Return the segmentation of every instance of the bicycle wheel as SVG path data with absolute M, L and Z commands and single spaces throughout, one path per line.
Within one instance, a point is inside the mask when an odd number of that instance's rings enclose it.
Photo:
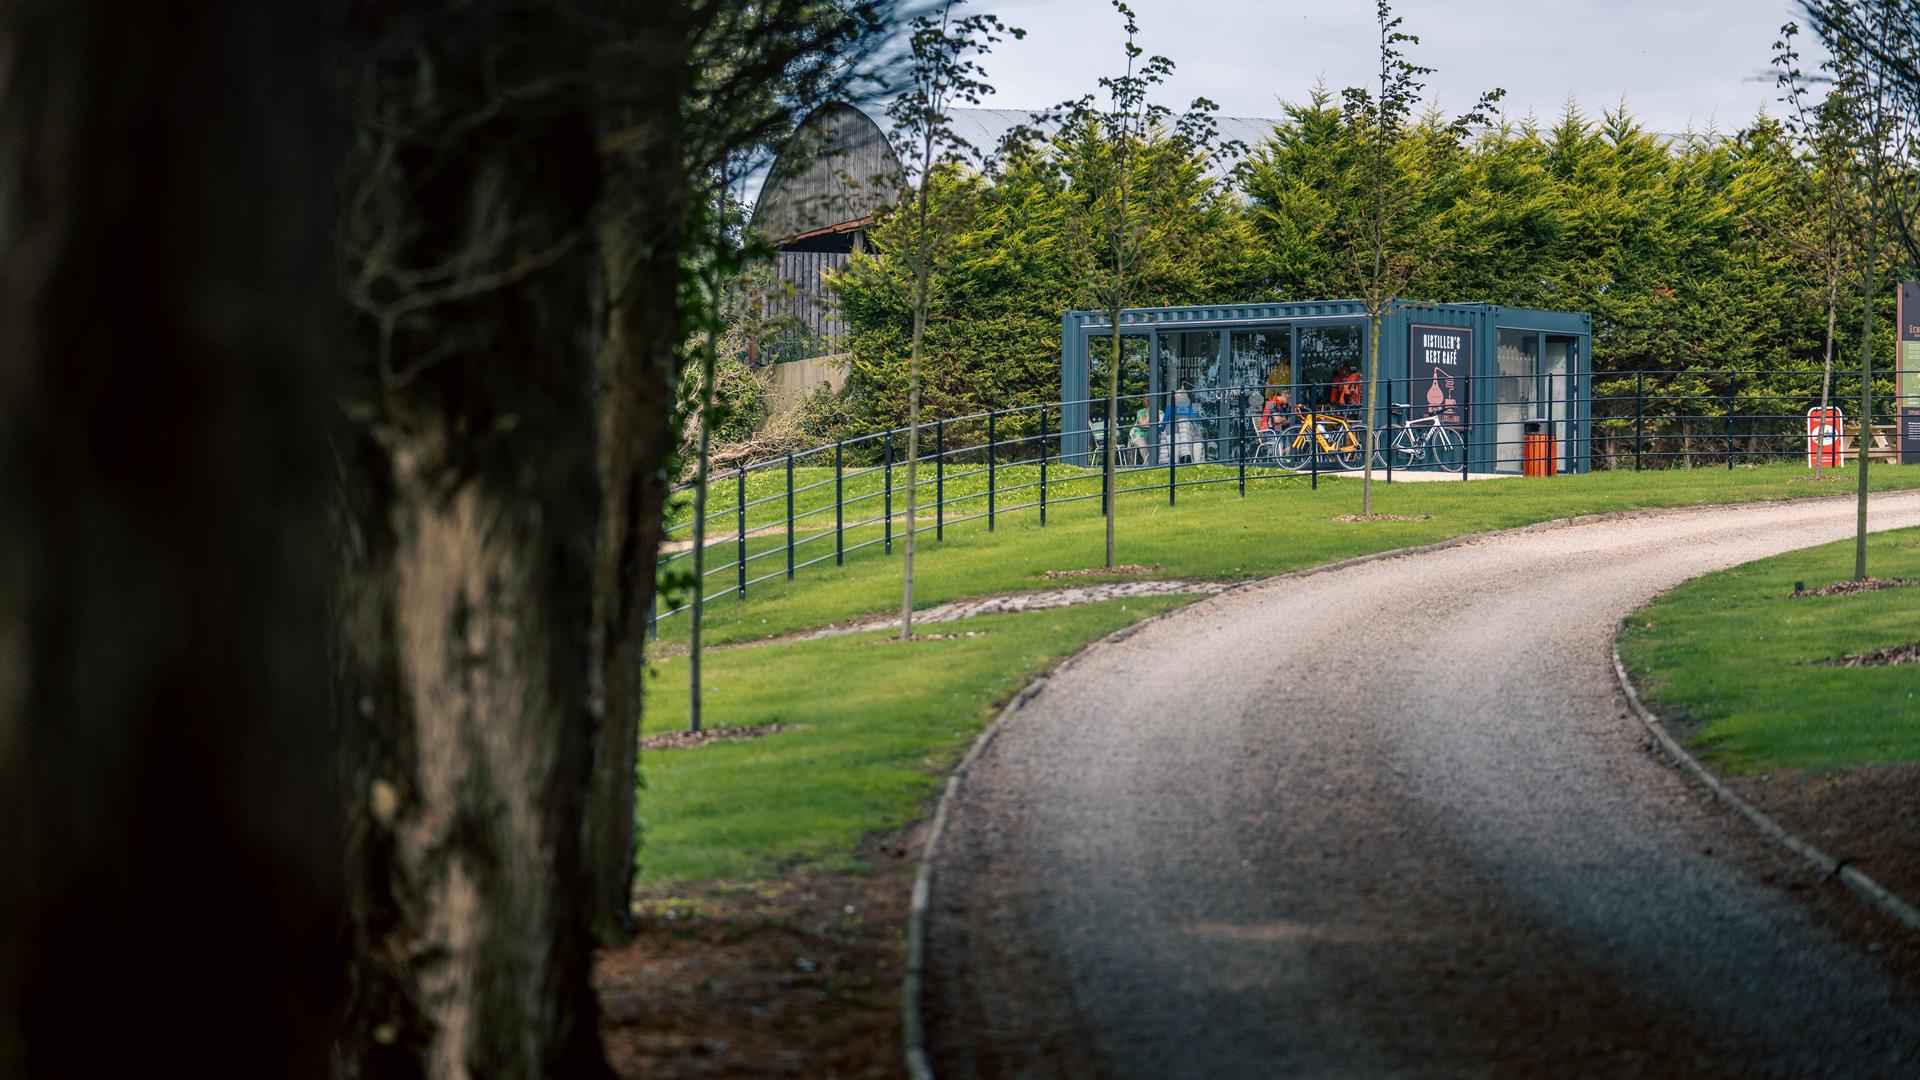
M 1429 439 L 1427 445 L 1429 456 L 1446 470 L 1452 472 L 1461 472 L 1466 466 L 1464 446 L 1457 433 L 1444 425 L 1438 427 Z
M 1344 470 L 1353 470 L 1361 467 L 1366 455 L 1366 432 L 1364 426 L 1353 424 L 1333 432 L 1329 441 L 1334 447 L 1334 456 L 1337 467 Z
M 1396 468 L 1410 468 L 1421 461 L 1424 455 L 1423 441 L 1413 429 L 1403 428 L 1396 432 L 1390 452 Z
M 1311 442 L 1312 436 L 1300 423 L 1296 422 L 1287 425 L 1278 432 L 1274 452 L 1276 462 L 1284 469 L 1297 470 L 1308 467 L 1312 451 Z

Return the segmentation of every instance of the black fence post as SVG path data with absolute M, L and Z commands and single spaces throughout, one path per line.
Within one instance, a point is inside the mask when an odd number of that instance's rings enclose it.
M 786 456 L 785 464 L 786 472 L 786 576 L 789 581 L 793 580 L 795 568 L 795 527 L 794 512 L 795 508 L 794 481 L 794 457 L 790 451 Z
M 746 466 L 741 466 L 736 473 L 736 502 L 737 506 L 736 553 L 738 595 L 742 598 L 746 596 L 747 559 Z
M 1241 497 L 1245 496 L 1246 481 L 1247 405 L 1247 394 L 1244 387 L 1236 395 L 1238 417 L 1236 422 L 1234 443 L 1237 461 L 1238 483 L 1238 492 Z
M 1736 423 L 1735 419 L 1738 406 L 1737 370 L 1729 370 L 1729 397 L 1726 430 L 1727 467 L 1730 472 L 1734 466 L 1734 435 Z
M 646 616 L 646 627 L 647 635 L 650 640 L 658 641 L 657 616 L 657 590 L 654 596 L 650 596 L 647 607 Z
M 1318 471 L 1318 448 L 1320 425 L 1318 407 L 1309 403 L 1304 423 L 1309 444 L 1310 460 L 1310 488 L 1317 491 Z
M 1634 462 L 1635 472 L 1642 470 L 1642 451 L 1644 427 L 1644 372 L 1636 371 L 1636 392 Z
M 888 431 L 883 438 L 883 479 L 884 489 L 883 500 L 884 534 L 883 552 L 891 554 L 893 533 L 892 510 L 893 501 L 892 468 L 892 431 Z
M 995 527 L 996 499 L 996 472 L 997 454 L 996 413 L 990 409 L 987 415 L 988 455 L 987 527 L 991 533 Z
M 936 421 L 936 542 L 944 539 L 944 419 Z
M 844 564 L 844 517 L 843 472 L 844 440 L 837 440 L 835 446 L 835 556 L 836 566 Z
M 1039 409 L 1040 436 L 1039 441 L 1041 452 L 1039 467 L 1039 500 L 1038 513 L 1040 526 L 1045 528 L 1047 507 L 1046 503 L 1047 493 L 1049 447 L 1048 434 L 1047 406 L 1042 404 Z
M 1173 506 L 1175 502 L 1175 484 L 1178 455 L 1179 433 L 1177 422 L 1170 417 L 1166 423 L 1168 452 L 1167 456 L 1168 480 L 1167 487 L 1169 506 Z
M 1384 451 L 1386 479 L 1390 485 L 1393 478 L 1393 444 L 1395 408 L 1392 386 L 1393 381 L 1390 376 L 1387 382 L 1387 416 L 1386 433 L 1388 437 Z M 1411 397 L 1410 378 L 1407 396 Z
M 1470 372 L 1465 377 L 1468 383 L 1467 406 L 1463 411 L 1464 419 L 1464 428 L 1462 438 L 1462 464 L 1461 475 L 1464 483 L 1470 478 L 1472 456 L 1473 404 L 1477 399 L 1476 395 L 1478 389 L 1475 385 L 1475 376 Z M 1495 457 L 1497 462 L 1497 446 L 1495 447 Z M 1409 381 L 1409 393 L 1411 396 L 1411 385 Z

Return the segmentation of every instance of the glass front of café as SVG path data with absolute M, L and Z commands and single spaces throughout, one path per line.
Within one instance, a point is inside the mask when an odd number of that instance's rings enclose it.
M 1302 454 L 1319 470 L 1354 467 L 1360 455 L 1343 455 L 1330 430 L 1365 432 L 1360 380 L 1368 354 L 1370 322 L 1360 301 L 1309 302 L 1126 309 L 1120 319 L 1121 373 L 1118 443 L 1123 464 L 1131 466 L 1218 462 L 1300 467 Z M 1550 436 L 1550 451 L 1535 441 L 1534 455 L 1551 454 L 1555 472 L 1586 472 L 1589 466 L 1591 320 L 1587 314 L 1464 304 L 1395 303 L 1382 321 L 1380 397 L 1369 416 L 1380 432 L 1381 461 L 1397 456 L 1399 467 L 1466 469 L 1473 472 L 1521 472 L 1527 434 Z M 1070 311 L 1063 316 L 1061 391 L 1065 404 L 1060 449 L 1065 461 L 1093 465 L 1103 437 L 1113 328 L 1106 312 Z M 1321 437 L 1277 440 L 1276 434 L 1312 430 L 1317 419 Z M 1395 445 L 1426 448 L 1396 456 L 1388 451 Z

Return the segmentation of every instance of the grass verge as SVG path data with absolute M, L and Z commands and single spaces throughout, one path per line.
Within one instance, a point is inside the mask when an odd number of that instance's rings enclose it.
M 947 772 L 1002 703 L 1037 675 L 1088 643 L 1127 624 L 1192 599 L 1178 596 L 1127 599 L 1058 610 L 973 618 L 933 627 L 941 638 L 901 643 L 882 632 L 711 653 L 704 668 L 707 716 L 723 725 L 784 723 L 788 729 L 748 741 L 710 743 L 699 748 L 649 751 L 643 763 L 641 880 L 644 884 L 754 878 L 803 867 L 837 870 L 858 869 L 857 846 L 869 834 L 910 824 Z M 685 660 L 658 663 L 647 690 L 643 735 L 679 730 L 686 724 Z
M 1375 484 L 1375 511 L 1415 520 L 1356 522 L 1336 520 L 1359 509 L 1359 481 L 1324 477 L 1316 492 L 1302 476 L 1250 477 L 1243 497 L 1232 468 L 1204 465 L 1181 479 L 1215 477 L 1220 483 L 1178 489 L 1173 507 L 1163 487 L 1121 496 L 1117 526 L 1119 562 L 1157 566 L 1153 576 L 1245 579 L 1263 577 L 1355 555 L 1579 514 L 1702 504 L 1847 494 L 1850 484 L 1808 484 L 1804 467 L 1780 464 L 1751 467 L 1427 483 Z M 1046 571 L 1098 566 L 1102 561 L 1104 528 L 1097 499 L 1050 505 L 1047 527 L 1039 526 L 1037 507 L 998 514 L 992 533 L 981 519 L 948 527 L 944 543 L 923 531 L 916 569 L 916 605 L 1039 587 Z M 708 643 L 747 641 L 898 609 L 900 563 L 878 543 L 847 554 L 845 566 L 833 566 L 830 530 L 796 552 L 800 561 L 826 553 L 826 563 L 800 569 L 794 582 L 778 579 L 750 586 L 744 603 L 734 594 L 733 544 L 716 548 L 706 619 Z M 784 535 L 749 536 L 749 575 L 776 573 L 784 566 Z M 1920 487 L 1920 469 L 1878 464 L 1869 473 L 1874 490 Z M 684 643 L 687 620 L 683 614 L 660 623 L 661 645 L 668 651 Z M 880 526 L 848 531 L 847 546 L 881 537 Z
M 1621 655 L 1644 697 L 1661 716 L 1672 717 L 1703 758 L 1736 775 L 1774 768 L 1809 770 L 1920 761 L 1920 664 L 1842 668 L 1823 661 L 1920 640 L 1920 585 L 1846 595 L 1793 597 L 1795 581 L 1812 589 L 1852 577 L 1854 544 L 1851 539 L 1711 573 L 1670 591 L 1631 616 L 1620 638 Z M 1920 578 L 1920 530 L 1908 529 L 1869 536 L 1869 569 L 1876 578 Z

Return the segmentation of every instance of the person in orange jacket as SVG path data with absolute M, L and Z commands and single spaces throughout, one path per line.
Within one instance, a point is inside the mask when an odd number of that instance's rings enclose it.
M 1361 405 L 1362 397 L 1360 376 L 1356 370 L 1347 369 L 1335 379 L 1329 398 L 1330 404 L 1339 407 L 1357 408 Z
M 1275 431 L 1286 424 L 1291 410 L 1290 394 L 1286 387 L 1277 388 L 1265 404 L 1261 414 L 1256 423 L 1257 429 L 1262 432 Z

